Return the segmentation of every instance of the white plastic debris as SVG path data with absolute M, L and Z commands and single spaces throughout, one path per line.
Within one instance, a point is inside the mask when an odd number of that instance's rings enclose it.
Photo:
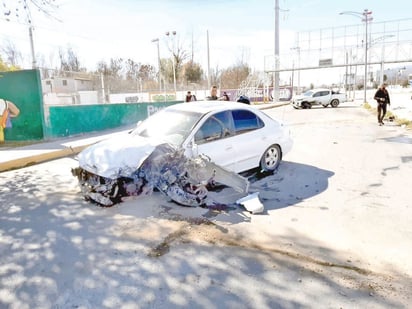
M 261 202 L 259 198 L 259 192 L 254 192 L 256 193 L 250 194 L 236 201 L 236 203 L 244 206 L 246 210 L 252 213 L 252 214 L 261 213 L 264 211 L 264 206 Z

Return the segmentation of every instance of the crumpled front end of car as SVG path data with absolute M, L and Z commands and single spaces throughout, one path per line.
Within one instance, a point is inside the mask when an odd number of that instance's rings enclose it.
M 169 144 L 161 144 L 156 146 L 150 155 L 128 175 L 123 174 L 116 177 L 106 177 L 87 170 L 81 166 L 72 170 L 73 175 L 77 177 L 83 194 L 86 200 L 92 201 L 102 206 L 108 207 L 120 202 L 126 197 L 152 194 L 154 187 L 177 203 L 186 206 L 201 206 L 205 204 L 208 192 L 207 187 L 216 182 L 230 186 L 240 192 L 247 193 L 250 184 L 247 179 L 233 172 L 228 171 L 216 165 L 206 157 L 201 155 L 194 158 L 189 158 L 184 155 L 184 151 Z M 136 163 L 141 158 L 136 157 Z

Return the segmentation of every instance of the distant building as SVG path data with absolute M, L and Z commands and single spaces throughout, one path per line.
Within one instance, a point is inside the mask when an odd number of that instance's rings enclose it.
M 93 79 L 86 77 L 50 77 L 52 78 L 42 79 L 42 85 L 43 93 L 74 93 L 78 91 L 89 91 L 93 89 Z

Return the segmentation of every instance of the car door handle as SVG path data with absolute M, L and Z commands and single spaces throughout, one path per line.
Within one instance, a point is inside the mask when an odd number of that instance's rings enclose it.
M 225 149 L 226 151 L 231 150 L 234 148 L 230 145 L 226 146 Z

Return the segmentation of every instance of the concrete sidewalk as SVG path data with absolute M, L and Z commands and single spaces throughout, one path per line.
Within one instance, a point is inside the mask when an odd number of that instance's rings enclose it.
M 135 125 L 130 126 L 105 131 L 90 133 L 86 133 L 80 136 L 58 139 L 46 142 L 41 142 L 25 146 L 19 147 L 0 148 L 0 172 L 21 168 L 35 164 L 68 156 L 77 154 L 87 147 L 97 142 L 131 130 Z M 289 104 L 289 102 L 280 102 L 276 104 L 272 103 L 257 105 L 258 109 L 266 109 Z
M 99 132 L 89 133 L 74 137 L 58 139 L 46 142 L 42 142 L 20 147 L 13 147 L 2 149 L 0 147 L 0 172 L 24 167 L 43 162 L 68 156 L 77 154 L 85 148 L 101 140 L 115 136 L 131 130 L 135 126 L 131 126 Z

